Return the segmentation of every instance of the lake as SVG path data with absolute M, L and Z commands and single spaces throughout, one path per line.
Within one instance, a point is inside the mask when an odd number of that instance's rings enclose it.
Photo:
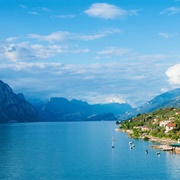
M 115 122 L 102 122 L 71 122 L 49 123 L 33 123 L 11 124 L 0 124 L 0 179 L 6 180 L 42 180 L 61 180 L 66 179 L 83 180 L 88 179 L 93 180 L 98 179 L 107 180 L 105 179 L 136 180 L 180 180 L 180 155 L 162 151 L 160 156 L 156 155 L 156 150 L 149 148 L 152 142 L 128 138 L 126 133 L 114 131 L 116 127 Z M 130 149 L 129 145 L 129 141 L 133 141 L 135 145 L 135 149 Z M 111 146 L 112 140 L 112 135 L 116 141 L 114 143 L 115 147 L 113 150 Z M 149 153 L 145 154 L 145 149 L 148 149 Z

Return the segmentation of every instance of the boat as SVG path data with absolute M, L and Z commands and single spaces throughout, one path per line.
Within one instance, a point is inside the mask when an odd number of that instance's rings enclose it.
M 114 145 L 114 139 L 112 137 L 112 148 L 116 147 Z
M 160 155 L 160 152 L 157 152 L 156 155 Z
M 145 150 L 145 153 L 148 154 L 148 150 Z
M 135 146 L 136 145 L 132 143 L 134 142 L 129 142 L 130 149 L 133 149 Z

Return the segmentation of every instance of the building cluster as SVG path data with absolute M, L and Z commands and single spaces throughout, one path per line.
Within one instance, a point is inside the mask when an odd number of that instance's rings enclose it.
M 155 118 L 152 124 L 162 127 L 166 128 L 165 129 L 165 133 L 167 133 L 171 130 L 173 130 L 176 126 L 176 125 L 173 120 L 168 120 L 160 121 L 160 123 L 158 118 Z M 132 128 L 137 129 L 141 129 L 143 131 L 150 131 L 153 129 L 148 127 L 149 126 L 143 125 L 145 126 L 135 126 Z
M 173 121 L 167 120 L 163 121 L 162 120 L 159 124 L 160 127 L 165 127 L 165 133 L 167 133 L 171 130 L 173 130 L 176 126 L 176 125 Z

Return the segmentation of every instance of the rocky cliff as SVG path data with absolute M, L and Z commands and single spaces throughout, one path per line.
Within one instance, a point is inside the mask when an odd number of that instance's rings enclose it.
M 1 123 L 8 122 L 30 122 L 37 121 L 37 116 L 34 108 L 30 103 L 26 101 L 23 94 L 15 94 L 11 88 L 6 84 L 2 81 L 0 79 L 0 121 Z

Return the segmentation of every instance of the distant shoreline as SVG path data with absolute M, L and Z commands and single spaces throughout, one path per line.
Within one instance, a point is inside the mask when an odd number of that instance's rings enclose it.
M 147 140 L 154 142 L 156 142 L 163 145 L 169 145 L 173 143 L 176 143 L 177 141 L 169 139 L 170 138 L 159 138 L 147 135 L 146 138 L 147 136 Z M 132 134 L 132 130 L 128 130 L 120 129 L 118 130 L 126 133 L 131 137 L 134 138 L 143 139 L 144 141 L 143 137 L 133 137 Z
M 178 154 L 180 154 L 180 148 L 176 147 L 169 146 L 172 144 L 177 143 L 177 141 L 169 139 L 170 138 L 159 138 L 147 135 L 148 136 L 146 136 L 148 141 L 155 142 L 158 144 L 156 145 L 152 145 L 150 146 L 151 148 L 160 150 L 165 151 L 169 151 L 174 152 Z M 132 130 L 116 129 L 114 130 L 124 132 L 130 136 L 128 137 L 135 138 L 136 138 L 140 139 L 145 140 L 143 137 L 133 137 L 132 135 L 132 133 L 133 135 Z

